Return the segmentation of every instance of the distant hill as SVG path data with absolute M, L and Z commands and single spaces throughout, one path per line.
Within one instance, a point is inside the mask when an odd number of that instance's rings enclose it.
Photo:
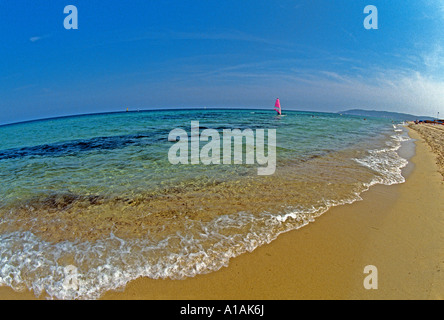
M 341 114 L 360 116 L 367 117 L 371 117 L 384 118 L 396 121 L 404 121 L 427 120 L 434 120 L 434 118 L 425 116 L 417 116 L 409 114 L 383 111 L 373 111 L 358 109 L 349 110 L 340 112 L 337 112 Z

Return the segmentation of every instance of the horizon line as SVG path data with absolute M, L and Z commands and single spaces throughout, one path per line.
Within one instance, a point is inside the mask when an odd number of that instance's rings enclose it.
M 89 116 L 100 115 L 112 114 L 127 113 L 150 112 L 174 111 L 197 110 L 254 110 L 267 111 L 274 112 L 274 109 L 255 107 L 187 107 L 182 108 L 176 107 L 171 108 L 155 109 L 142 109 L 118 111 L 108 111 L 87 113 L 83 113 L 66 115 L 45 117 L 8 123 L 0 124 L 0 128 L 1 127 L 16 125 L 35 122 L 53 120 L 68 118 Z M 387 110 L 382 111 L 365 109 L 354 108 L 341 111 L 318 111 L 312 110 L 290 109 L 286 109 L 286 111 L 297 112 L 317 113 L 334 114 L 340 114 L 349 111 L 357 110 L 371 112 L 383 112 L 404 114 L 399 112 L 385 111 Z M 425 117 L 430 118 L 430 116 L 419 116 L 411 114 L 407 114 L 418 118 Z M 348 115 L 351 116 L 358 116 L 356 115 Z
M 255 107 L 244 107 L 246 108 L 238 107 L 188 107 L 184 108 L 172 107 L 173 108 L 155 109 L 142 109 L 118 111 L 108 111 L 87 113 L 83 113 L 67 115 L 45 117 L 8 123 L 0 124 L 0 127 L 8 126 L 41 121 L 54 120 L 66 118 L 78 117 L 98 115 L 125 113 L 151 112 L 172 111 L 197 110 L 256 110 L 275 112 L 274 109 L 270 110 L 265 108 Z M 317 111 L 309 110 L 287 109 L 285 111 L 316 113 L 336 114 L 340 112 Z

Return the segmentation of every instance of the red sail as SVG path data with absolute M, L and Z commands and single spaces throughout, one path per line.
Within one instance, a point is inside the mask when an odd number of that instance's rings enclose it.
M 280 116 L 281 114 L 281 108 L 279 98 L 276 100 L 274 111 L 275 109 Z

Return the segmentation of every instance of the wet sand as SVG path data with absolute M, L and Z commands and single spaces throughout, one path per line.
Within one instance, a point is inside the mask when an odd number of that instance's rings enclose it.
M 121 292 L 107 292 L 102 299 L 221 299 L 291 299 L 444 299 L 444 186 L 433 150 L 416 131 L 410 130 L 410 135 L 417 140 L 416 154 L 411 160 L 413 165 L 405 184 L 391 186 L 375 186 L 362 195 L 363 200 L 353 204 L 332 208 L 313 223 L 301 229 L 283 234 L 275 241 L 231 260 L 228 267 L 212 273 L 178 281 L 142 278 L 132 281 Z M 366 290 L 363 285 L 366 265 L 375 265 L 378 270 L 378 290 Z M 17 293 L 3 286 L 0 290 L 0 299 L 34 299 L 31 292 Z
M 353 204 L 333 208 L 307 227 L 284 234 L 270 244 L 233 259 L 228 267 L 212 273 L 181 281 L 138 279 L 130 283 L 123 292 L 109 292 L 102 298 L 107 299 L 335 299 L 444 299 L 444 187 L 436 162 L 436 156 L 418 133 L 410 129 L 410 136 L 417 140 L 416 154 L 411 160 L 414 166 L 405 184 L 393 186 L 375 186 L 362 195 L 363 200 Z M 375 265 L 378 270 L 378 290 L 366 290 L 363 285 L 366 265 Z

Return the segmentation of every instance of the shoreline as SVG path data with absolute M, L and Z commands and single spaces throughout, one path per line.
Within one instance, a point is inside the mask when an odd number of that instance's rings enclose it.
M 101 299 L 149 299 L 236 300 L 277 299 L 282 300 L 305 299 L 444 299 L 444 243 L 441 238 L 444 227 L 444 187 L 435 162 L 435 156 L 421 137 L 409 128 L 409 135 L 416 140 L 416 154 L 410 159 L 415 168 L 407 168 L 409 176 L 404 184 L 390 186 L 376 185 L 360 196 L 364 199 L 353 204 L 334 207 L 306 227 L 283 234 L 271 243 L 232 259 L 228 267 L 215 272 L 179 281 L 142 278 L 130 282 L 122 292 L 107 292 Z M 379 290 L 365 290 L 363 286 L 364 275 L 363 270 L 366 265 L 374 265 L 378 268 Z
M 282 234 L 274 241 L 230 260 L 229 265 L 217 271 L 182 280 L 159 280 L 140 278 L 132 281 L 121 291 L 108 291 L 101 299 L 198 300 L 293 300 L 316 299 L 444 299 L 444 243 L 442 236 L 444 228 L 444 186 L 436 162 L 436 156 L 417 132 L 409 128 L 409 135 L 416 140 L 416 154 L 409 160 L 408 177 L 404 184 L 388 186 L 377 185 L 360 195 L 363 200 L 351 204 L 334 207 L 305 227 Z M 379 290 L 365 290 L 363 286 L 364 268 L 367 264 L 378 267 Z M 37 299 L 30 291 L 19 293 L 8 287 L 0 287 L 0 299 Z
M 307 226 L 281 235 L 271 243 L 260 247 L 251 253 L 246 253 L 231 260 L 229 266 L 216 272 L 178 281 L 141 278 L 130 282 L 122 292 L 107 292 L 101 299 L 233 300 L 247 300 L 346 299 L 444 299 L 444 243 L 441 236 L 444 229 L 444 187 L 435 162 L 435 155 L 417 133 L 409 129 L 409 135 L 416 140 L 416 154 L 410 159 L 414 166 L 404 184 L 390 186 L 376 185 L 360 196 L 364 199 L 353 204 L 334 207 Z M 366 265 L 374 265 L 378 268 L 379 290 L 367 290 L 363 287 L 364 269 Z

